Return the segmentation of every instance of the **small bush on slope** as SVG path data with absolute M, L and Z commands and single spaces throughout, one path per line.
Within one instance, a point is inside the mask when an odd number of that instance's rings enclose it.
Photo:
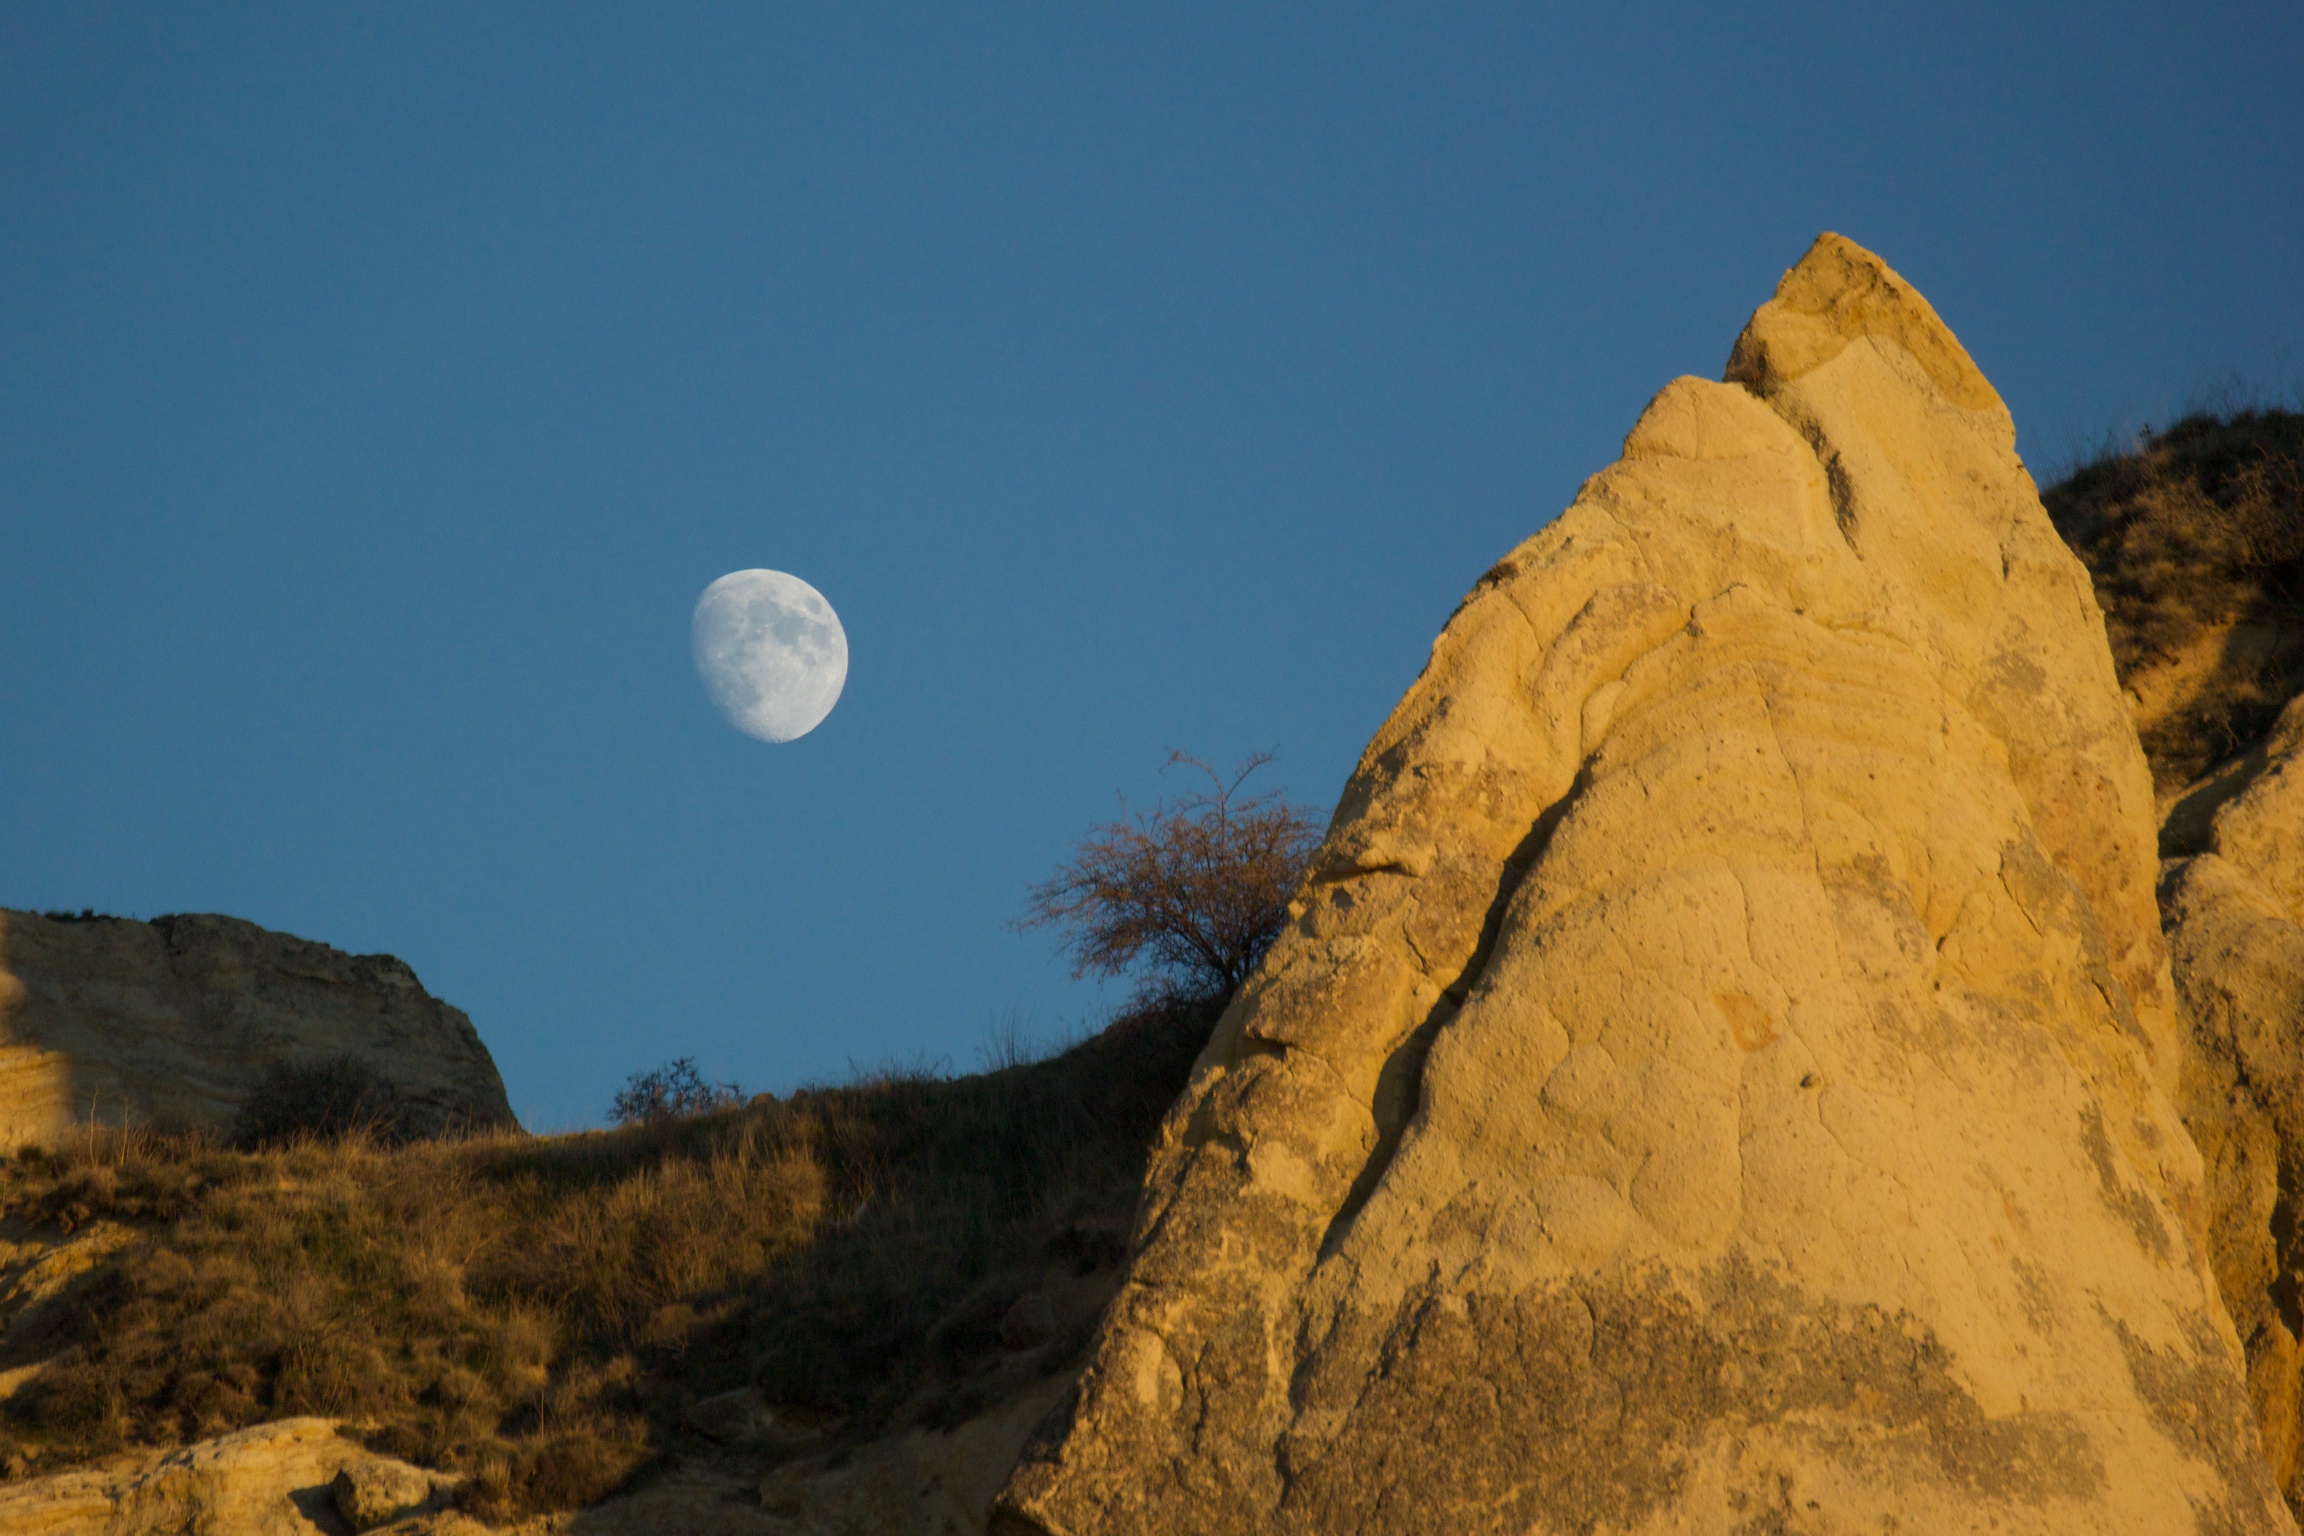
M 619 1127 L 655 1123 L 734 1109 L 744 1099 L 740 1087 L 732 1082 L 715 1083 L 704 1078 L 691 1057 L 681 1057 L 651 1071 L 633 1074 L 612 1102 L 611 1117 Z
M 2042 492 L 2055 526 L 2090 569 L 2120 677 L 2127 685 L 2207 644 L 2217 653 L 2140 721 L 2140 733 L 2162 790 L 2182 786 L 2258 739 L 2304 682 L 2304 414 L 2280 410 L 2245 410 L 2226 418 L 2197 414 L 2142 436 L 2132 451 L 2107 454 Z
M 374 1447 L 469 1476 L 466 1505 L 486 1519 L 593 1503 L 678 1439 L 678 1414 L 696 1396 L 757 1379 L 772 1398 L 826 1408 L 863 1436 L 914 1416 L 963 1412 L 961 1362 L 938 1325 L 1004 1267 L 1040 1253 L 1083 1215 L 1123 1219 L 1132 1208 L 1150 1138 L 1214 1020 L 1208 1009 L 1166 1004 L 1140 1011 L 1055 1059 L 950 1082 L 897 1074 L 696 1119 L 562 1138 L 489 1137 L 388 1147 L 361 1137 L 243 1153 L 203 1139 L 113 1132 L 0 1168 L 0 1214 L 59 1230 L 104 1218 L 145 1224 L 148 1232 L 101 1271 L 50 1339 L 10 1340 L 3 1366 L 66 1350 L 10 1408 L 0 1453 L 35 1471 L 68 1465 L 128 1444 L 169 1444 L 299 1413 L 358 1422 Z
M 404 1139 L 405 1128 L 395 1086 L 367 1062 L 349 1054 L 311 1062 L 275 1064 L 249 1095 L 234 1120 L 231 1143 L 245 1151 L 287 1145 L 301 1138 L 328 1140 L 359 1134 L 386 1141 Z

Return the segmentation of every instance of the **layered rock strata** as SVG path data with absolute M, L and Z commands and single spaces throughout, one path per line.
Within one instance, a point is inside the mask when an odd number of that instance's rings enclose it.
M 1444 629 L 1427 668 L 1362 758 L 1282 939 L 1222 1022 L 1154 1156 L 1130 1270 L 1079 1389 L 1008 1481 L 994 1526 L 1014 1533 L 1814 1530 L 2291 1531 L 2258 1443 L 2233 1330 L 2209 1280 L 2200 1162 L 2170 1102 L 2185 1062 L 2155 908 L 2154 801 L 2086 577 L 2042 512 L 2001 401 L 1924 300 L 1871 254 L 1823 236 L 1738 338 L 1724 383 L 1675 380 L 1570 509 L 1487 574 Z
M 427 994 L 408 965 L 387 955 L 358 956 L 228 917 L 189 914 L 142 922 L 103 918 L 65 921 L 0 909 L 0 1142 L 51 1141 L 89 1123 L 226 1124 L 271 1067 L 350 1054 L 370 1064 L 393 1083 L 413 1129 L 428 1131 L 515 1123 L 496 1066 L 465 1013 Z
M 2212 1218 L 2209 1244 L 2222 1292 L 2246 1349 L 2249 1385 L 2272 1472 L 2294 1504 L 2300 1495 L 2300 1335 L 2304 1335 L 2304 1247 L 2297 1192 L 2304 1187 L 2304 850 L 2304 699 L 2289 703 L 2268 738 L 2175 801 L 2164 835 L 2184 853 L 2163 865 L 2162 895 L 2177 987 L 2193 1026 L 2194 1049 L 2182 1097 L 2187 1123 L 2207 1163 Z

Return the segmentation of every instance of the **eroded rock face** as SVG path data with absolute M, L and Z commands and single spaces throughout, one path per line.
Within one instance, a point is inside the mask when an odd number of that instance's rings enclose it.
M 88 1121 L 227 1124 L 271 1065 L 353 1054 L 392 1080 L 416 1130 L 513 1124 L 513 1116 L 493 1060 L 464 1013 L 427 994 L 407 965 L 389 956 L 356 956 L 225 916 L 185 915 L 140 922 L 111 919 L 61 921 L 0 909 L 0 1142 L 51 1141 Z
M 2301 1459 L 2299 1334 L 2303 1334 L 2304 1231 L 2299 1233 L 2297 1191 L 2304 1186 L 2304 701 L 2292 701 L 2267 740 L 2178 800 L 2169 820 L 2171 833 L 2206 850 L 2163 865 L 2162 894 L 2177 986 L 2192 1022 L 2196 1046 L 2182 1097 L 2187 1122 L 2208 1166 L 2212 1213 L 2210 1248 L 2222 1292 L 2246 1348 L 2249 1384 L 2267 1457 L 2292 1504 L 2304 1493 L 2298 1474 Z
M 1489 572 L 1447 626 L 1427 669 L 1362 758 L 1284 936 L 1222 1023 L 1156 1153 L 1129 1274 L 1077 1395 L 1007 1483 L 996 1527 L 1018 1532 L 1965 1530 L 2125 1532 L 2293 1530 L 2259 1448 L 2234 1334 L 2209 1277 L 2200 1162 L 2171 1105 L 2184 1060 L 2154 901 L 2154 802 L 2086 578 L 2043 514 L 2000 401 L 1926 302 L 1868 252 L 1823 236 L 1737 340 L 1726 383 L 1674 381 L 1567 513 Z

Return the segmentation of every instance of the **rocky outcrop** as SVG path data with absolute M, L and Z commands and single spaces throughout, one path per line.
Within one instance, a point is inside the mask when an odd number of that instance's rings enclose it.
M 2267 1458 L 2292 1503 L 2304 1494 L 2298 1475 L 2304 1435 L 2300 1420 L 2299 1336 L 2304 1336 L 2304 1232 L 2299 1231 L 2298 1189 L 2304 1189 L 2304 699 L 2289 704 L 2268 738 L 2175 801 L 2166 827 L 2169 843 L 2196 851 L 2169 860 L 2163 867 L 2162 892 L 2176 984 L 2192 1024 L 2195 1046 L 2182 1095 L 2187 1123 L 2208 1167 L 2211 1208 L 2210 1249 L 2223 1295 L 2246 1348 L 2249 1384 Z
M 55 1336 L 85 1289 L 98 1281 L 104 1266 L 134 1240 L 135 1230 L 118 1222 L 100 1219 L 82 1224 L 66 1235 L 37 1229 L 16 1219 L 0 1219 L 0 1405 L 41 1372 L 48 1356 L 60 1347 Z
M 272 1066 L 354 1055 L 392 1081 L 415 1130 L 514 1124 L 496 1066 L 465 1014 L 426 993 L 407 964 L 388 956 L 357 956 L 225 916 L 185 915 L 140 922 L 105 918 L 66 921 L 0 910 L 0 1142 L 50 1141 L 87 1122 L 225 1125 Z
M 98 1467 L 0 1486 L 0 1531 L 48 1536 L 170 1536 L 182 1532 L 229 1532 L 236 1536 L 314 1536 L 351 1530 L 393 1529 L 411 1536 L 477 1536 L 486 1528 L 445 1510 L 453 1483 L 366 1451 L 326 1419 L 298 1418 L 268 1424 L 166 1453 L 129 1454 Z M 367 1524 L 345 1519 L 335 1485 L 339 1479 L 365 1490 L 399 1489 L 402 1497 L 390 1508 L 369 1504 Z
M 125 1454 L 103 1465 L 0 1484 L 0 1532 L 24 1536 L 173 1536 L 182 1531 L 244 1536 L 333 1536 L 345 1532 L 382 1532 L 392 1536 L 617 1536 L 946 1536 L 984 1530 L 987 1507 L 1032 1427 L 1064 1383 L 1051 1379 L 946 1432 L 917 1429 L 830 1454 L 799 1457 L 762 1472 L 730 1458 L 654 1468 L 638 1485 L 586 1510 L 532 1517 L 493 1529 L 450 1507 L 458 1480 L 364 1450 L 353 1433 L 331 1420 L 301 1417 L 169 1450 Z
M 2185 1060 L 2156 913 L 2154 800 L 2086 577 L 2042 512 L 2001 402 L 1930 306 L 1870 253 L 1823 236 L 1737 340 L 1725 383 L 1674 381 L 1568 511 L 1488 573 L 1445 628 L 1427 669 L 1361 759 L 1284 935 L 1220 1026 L 1155 1153 L 1128 1274 L 1079 1388 L 1005 1486 L 994 1528 L 1020 1533 L 1797 1530 L 2290 1531 L 2245 1394 L 2238 1344 L 2211 1282 L 2200 1162 L 2171 1105 Z
M 2094 576 L 2112 653 L 2162 799 L 2163 906 L 2178 993 L 2194 1035 L 2179 1105 L 2206 1162 L 2212 1262 L 2245 1348 L 2266 1454 L 2294 1509 L 2304 1502 L 2299 1478 L 2299 1279 L 2304 1273 L 2293 1193 L 2304 1170 L 2304 1115 L 2296 1080 L 2304 1048 L 2304 932 L 2298 929 L 2304 798 L 2291 782 L 2304 728 L 2291 703 L 2304 679 L 2304 413 L 2251 407 L 2226 416 L 2194 413 L 2082 466 L 2042 495 L 2053 521 Z

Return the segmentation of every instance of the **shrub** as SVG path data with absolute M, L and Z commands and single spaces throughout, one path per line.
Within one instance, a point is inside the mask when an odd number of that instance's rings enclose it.
M 742 1089 L 734 1082 L 713 1083 L 703 1077 L 692 1058 L 681 1057 L 649 1072 L 633 1074 L 613 1102 L 611 1115 L 617 1125 L 628 1126 L 660 1123 L 733 1109 L 743 1101 Z
M 1032 888 L 1018 928 L 1061 927 L 1079 976 L 1139 976 L 1139 997 L 1208 1001 L 1229 997 L 1252 973 L 1286 921 L 1286 909 L 1320 833 L 1310 817 L 1275 792 L 1243 798 L 1238 794 L 1248 778 L 1271 760 L 1269 753 L 1252 756 L 1226 781 L 1200 760 L 1177 753 L 1167 766 L 1188 766 L 1206 777 L 1211 788 L 1131 814 L 1091 830 L 1049 880 Z
M 341 1055 L 302 1063 L 280 1062 L 270 1069 L 242 1105 L 232 1127 L 231 1142 L 243 1150 L 282 1146 L 299 1139 L 334 1140 L 357 1134 L 388 1142 L 405 1138 L 406 1126 L 395 1086 L 369 1063 L 355 1056 Z

